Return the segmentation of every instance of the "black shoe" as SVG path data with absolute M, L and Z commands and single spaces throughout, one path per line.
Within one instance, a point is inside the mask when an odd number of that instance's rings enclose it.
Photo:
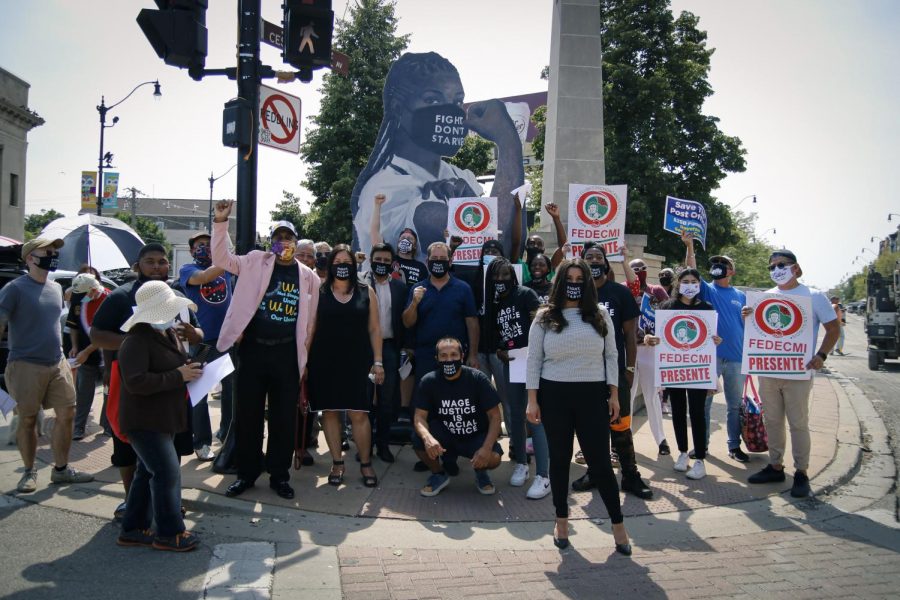
M 415 472 L 423 472 L 430 471 L 429 467 L 422 461 L 418 461 L 414 464 L 413 468 Z
M 653 493 L 648 484 L 647 484 L 638 476 L 623 476 L 621 488 L 624 491 L 632 494 L 639 498 L 647 500 L 652 499 Z
M 248 489 L 254 487 L 254 482 L 242 479 L 238 479 L 228 486 L 225 495 L 228 497 L 235 497 L 240 495 Z
M 573 481 L 571 485 L 572 490 L 580 492 L 584 491 L 588 491 L 596 487 L 596 485 L 590 478 L 589 472 L 585 474 L 585 475 Z
M 784 469 L 778 470 L 774 469 L 771 465 L 767 465 L 764 469 L 752 475 L 748 479 L 748 483 L 755 484 L 760 484 L 778 482 L 785 482 L 785 476 Z
M 632 548 L 630 543 L 625 544 L 615 544 L 615 550 L 619 553 L 625 556 L 632 556 Z
M 389 447 L 386 445 L 377 448 L 376 456 L 384 462 L 389 463 L 395 462 L 395 458 Z
M 345 439 L 345 440 L 342 441 L 342 446 L 341 446 L 343 451 L 347 451 L 350 449 L 350 445 L 349 441 Z
M 301 464 L 304 466 L 314 466 L 314 458 L 308 450 L 304 450 L 301 460 Z
M 444 469 L 448 475 L 455 477 L 459 474 L 460 470 L 456 460 L 449 461 L 441 458 Z
M 663 440 L 659 446 L 658 454 L 662 456 L 667 456 L 671 454 L 671 450 L 666 440 Z
M 83 430 L 73 431 L 72 440 L 75 441 L 79 441 L 84 439 L 85 437 L 85 431 Z
M 570 547 L 569 538 L 561 538 L 553 537 L 553 542 L 556 547 L 561 550 L 566 549 Z
M 270 482 L 270 488 L 274 490 L 278 496 L 287 499 L 293 499 L 295 495 L 294 491 L 287 481 L 281 481 L 277 482 Z
M 809 496 L 811 491 L 808 477 L 804 472 L 797 471 L 794 475 L 793 484 L 790 493 L 792 497 L 799 498 L 805 498 Z
M 749 462 L 750 458 L 739 446 L 729 450 L 729 457 L 739 462 L 744 463 Z

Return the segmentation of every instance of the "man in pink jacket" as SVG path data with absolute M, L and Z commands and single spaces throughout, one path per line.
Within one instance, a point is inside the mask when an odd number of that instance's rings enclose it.
M 301 380 L 304 376 L 319 296 L 319 277 L 295 258 L 297 232 L 289 221 L 281 221 L 272 226 L 272 252 L 254 251 L 240 257 L 229 250 L 228 219 L 234 201 L 221 201 L 216 204 L 212 238 L 212 263 L 238 277 L 232 300 L 218 338 L 217 349 L 224 352 L 237 342 L 238 369 L 236 377 L 235 442 L 238 479 L 227 488 L 226 496 L 237 496 L 253 486 L 262 469 L 263 420 L 268 396 L 268 443 L 265 456 L 265 466 L 270 478 L 270 486 L 279 496 L 288 499 L 294 498 L 294 491 L 288 482 L 296 427 L 295 423 Z

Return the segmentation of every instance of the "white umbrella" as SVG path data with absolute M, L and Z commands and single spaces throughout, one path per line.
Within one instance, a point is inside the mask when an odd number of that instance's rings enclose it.
M 60 218 L 47 225 L 41 232 L 42 237 L 63 239 L 65 244 L 60 251 L 60 261 L 59 268 L 63 270 L 77 271 L 82 264 L 87 263 L 101 271 L 128 268 L 137 260 L 137 256 L 144 242 L 134 230 L 118 219 L 90 214 L 85 214 L 72 218 Z

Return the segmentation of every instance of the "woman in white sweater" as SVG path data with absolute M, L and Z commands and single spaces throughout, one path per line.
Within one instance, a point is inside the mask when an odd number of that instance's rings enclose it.
M 533 423 L 543 422 L 549 445 L 551 490 L 556 513 L 554 543 L 559 548 L 568 548 L 568 475 L 573 452 L 573 436 L 577 435 L 582 452 L 592 472 L 599 475 L 598 487 L 610 518 L 617 551 L 628 556 L 632 552 L 623 522 L 618 485 L 609 457 L 609 424 L 619 418 L 618 383 L 618 358 L 612 321 L 606 309 L 599 305 L 587 263 L 580 259 L 564 261 L 559 267 L 548 305 L 538 312 L 530 328 L 526 386 L 528 390 L 527 418 Z

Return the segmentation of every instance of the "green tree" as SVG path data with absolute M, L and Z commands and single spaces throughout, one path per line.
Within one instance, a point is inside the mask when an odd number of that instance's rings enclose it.
M 542 162 L 544 158 L 544 151 L 546 127 L 546 115 L 547 107 L 546 105 L 536 108 L 531 117 L 531 121 L 535 125 L 536 133 L 532 140 L 531 145 L 536 161 Z M 530 204 L 529 208 L 536 211 L 535 228 L 539 225 L 538 217 L 540 213 L 542 194 L 543 172 L 543 165 L 526 167 L 526 180 L 533 185 L 530 194 Z M 542 78 L 546 79 L 548 77 L 544 77 L 542 71 Z
M 713 250 L 713 254 L 724 254 L 734 259 L 736 264 L 735 275 L 732 280 L 733 285 L 766 288 L 773 286 L 768 271 L 769 257 L 775 248 L 763 240 L 758 239 L 755 234 L 757 215 L 753 213 L 745 214 L 739 210 L 732 214 L 736 228 L 735 236 L 730 244 Z M 698 259 L 698 266 L 702 268 L 705 264 Z
M 145 244 L 150 243 L 159 243 L 163 245 L 171 258 L 173 246 L 167 240 L 163 231 L 153 219 L 147 217 L 139 216 L 133 218 L 131 214 L 126 212 L 116 212 L 115 218 L 130 226 L 143 240 Z
M 283 191 L 284 198 L 280 201 L 270 213 L 272 222 L 277 221 L 286 220 L 294 224 L 300 238 L 308 237 L 305 234 L 305 223 L 308 215 L 303 213 L 299 197 L 287 191 Z
M 38 213 L 27 215 L 24 220 L 24 237 L 26 242 L 38 236 L 41 231 L 50 223 L 56 219 L 65 217 L 65 215 L 53 209 L 43 209 Z
M 410 36 L 396 36 L 398 20 L 395 14 L 395 2 L 391 0 L 359 0 L 349 5 L 350 17 L 337 23 L 334 46 L 350 57 L 348 77 L 333 73 L 325 74 L 320 112 L 313 120 L 317 127 L 306 132 L 306 140 L 301 146 L 301 157 L 311 165 L 303 185 L 312 192 L 314 199 L 310 212 L 305 216 L 304 225 L 307 236 L 332 243 L 349 242 L 352 236 L 352 226 L 349 202 L 357 176 L 365 165 L 378 131 L 383 113 L 382 90 L 389 68 L 407 46 Z
M 465 139 L 464 143 L 456 155 L 448 161 L 459 168 L 471 170 L 476 176 L 484 175 L 490 173 L 490 164 L 492 160 L 494 144 L 491 142 L 477 135 L 468 135 Z

